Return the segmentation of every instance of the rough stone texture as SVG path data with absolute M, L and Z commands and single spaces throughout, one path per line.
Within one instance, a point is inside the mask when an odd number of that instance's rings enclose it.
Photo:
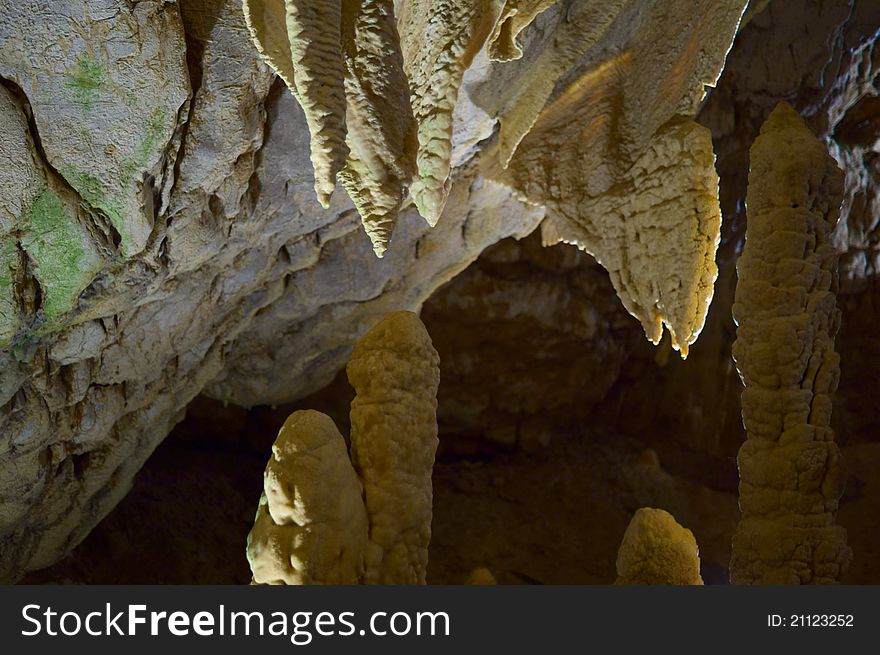
M 636 511 L 624 535 L 618 553 L 616 565 L 618 576 L 615 584 L 628 585 L 701 585 L 699 551 L 692 532 L 678 524 L 673 516 L 664 510 L 645 507 Z
M 534 99 L 512 98 L 512 118 L 501 117 L 500 162 L 508 170 L 495 173 L 530 200 L 549 207 L 545 235 L 548 242 L 565 241 L 582 247 L 607 268 L 626 308 L 643 323 L 648 338 L 657 344 L 665 324 L 676 348 L 685 356 L 703 326 L 716 274 L 714 255 L 721 232 L 714 159 L 709 133 L 691 120 L 708 87 L 715 85 L 745 3 L 733 1 L 689 4 L 693 21 L 683 21 L 669 2 L 579 4 L 564 11 L 552 47 L 541 52 L 545 69 L 571 69 L 552 90 L 541 79 L 520 87 L 526 95 L 544 87 Z M 626 47 L 589 47 L 593 42 L 622 44 Z M 526 77 L 541 75 L 542 64 L 532 67 Z M 570 50 L 586 40 L 584 54 Z M 638 27 L 646 22 L 653 26 L 649 32 Z
M 272 448 L 272 454 L 264 474 L 264 490 L 260 499 L 254 526 L 247 539 L 247 553 L 255 584 L 305 585 L 310 584 L 358 584 L 363 577 L 368 535 L 368 520 L 362 497 L 363 487 L 350 462 L 345 441 L 331 418 L 317 411 L 296 411 L 286 420 Z
M 562 303 L 554 312 L 569 319 L 552 326 L 520 315 L 511 322 L 519 341 L 535 346 L 497 372 L 492 385 L 517 393 L 527 366 L 531 388 L 556 379 L 570 331 L 594 359 L 621 372 L 601 402 L 592 402 L 606 383 L 605 372 L 586 368 L 578 386 L 556 388 L 553 416 L 516 417 L 517 425 L 529 425 L 521 444 L 551 441 L 546 449 L 439 465 L 435 486 L 435 513 L 429 582 L 462 582 L 474 567 L 489 565 L 501 583 L 606 583 L 614 580 L 614 555 L 631 513 L 641 506 L 663 507 L 692 529 L 699 542 L 705 582 L 727 582 L 731 531 L 737 522 L 735 454 L 744 437 L 739 404 L 741 386 L 731 357 L 734 266 L 745 227 L 744 205 L 748 150 L 766 116 L 780 100 L 788 100 L 832 149 L 845 145 L 845 207 L 838 228 L 855 221 L 860 246 L 853 245 L 853 263 L 876 261 L 877 125 L 871 107 L 877 92 L 879 5 L 869 0 L 777 0 L 751 16 L 736 40 L 716 89 L 711 91 L 697 119 L 714 133 L 724 221 L 715 296 L 704 330 L 684 363 L 673 354 L 666 338 L 656 350 L 640 337 L 638 324 L 614 308 L 610 282 L 588 257 L 562 245 L 544 250 L 506 242 L 428 301 L 423 313 L 443 362 L 439 410 L 453 399 L 469 402 L 441 416 L 441 449 L 468 425 L 512 423 L 509 410 L 474 416 L 487 394 L 483 376 L 499 363 L 480 336 L 496 332 L 500 342 L 515 289 L 534 280 Z M 226 408 L 202 398 L 185 428 L 191 439 L 166 442 L 137 483 L 137 491 L 51 578 L 111 583 L 125 570 L 130 582 L 247 582 L 249 575 L 240 547 L 253 521 L 253 506 L 270 443 L 262 442 L 257 457 L 249 444 L 272 436 L 291 410 Z M 846 583 L 876 583 L 877 443 L 864 443 L 880 435 L 880 416 L 862 392 L 880 377 L 877 329 L 880 299 L 875 266 L 851 266 L 846 251 L 841 256 L 841 383 L 835 398 L 834 425 L 853 474 L 838 517 L 857 553 Z M 220 396 L 243 389 L 242 403 L 279 402 L 329 382 L 365 325 L 349 326 L 347 315 L 370 315 L 354 293 L 359 273 L 350 267 L 337 285 L 349 297 L 332 312 L 306 308 L 303 296 L 284 305 L 287 316 L 274 322 L 271 307 L 258 313 L 259 337 L 250 332 L 239 340 L 242 353 L 214 388 Z M 498 97 L 493 85 L 516 89 L 518 63 L 500 69 L 483 51 L 466 74 L 454 119 L 454 160 L 468 160 L 491 133 L 495 110 L 484 99 Z M 220 252 L 222 230 L 233 218 L 214 220 L 206 208 L 210 192 L 178 217 L 177 243 L 192 243 L 195 269 Z M 236 159 L 233 144 L 241 137 L 228 118 L 202 124 L 200 158 L 190 171 L 206 171 L 207 184 L 220 184 Z M 306 208 L 314 197 L 305 154 L 300 169 L 279 155 L 253 181 L 252 194 L 259 188 L 280 189 L 290 172 L 300 171 L 292 188 Z M 657 451 L 663 466 L 604 455 L 592 430 L 604 431 L 609 446 L 619 448 L 632 434 Z M 559 2 L 521 34 L 525 67 L 553 36 Z M 491 232 L 522 209 L 494 187 L 480 192 L 493 216 L 474 252 L 495 239 Z M 269 143 L 282 138 L 287 121 L 277 116 L 294 102 L 275 85 L 269 104 Z M 583 399 L 592 410 L 569 444 L 554 426 Z M 235 106 L 233 94 L 196 93 L 194 117 L 212 107 L 217 118 Z M 561 289 L 588 275 L 605 280 L 586 297 L 567 298 Z M 100 324 L 62 339 L 68 353 L 97 342 Z M 118 409 L 99 427 L 91 403 L 82 406 L 86 429 L 108 435 Z M 220 196 L 230 198 L 251 164 L 245 155 Z M 14 395 L 29 370 L 3 368 L 3 380 Z M 239 44 L 238 65 L 250 62 L 251 49 L 234 28 L 225 45 Z M 602 337 L 606 324 L 615 332 L 629 322 L 620 340 L 633 346 L 629 357 L 615 353 L 618 337 Z M 215 22 L 206 19 L 189 45 L 193 61 Z M 444 351 L 444 344 L 468 344 L 475 329 L 481 345 L 465 355 Z M 173 482 L 193 489 L 192 504 L 169 511 L 179 496 Z M 385 278 L 372 277 L 365 297 L 380 303 Z M 432 320 L 447 306 L 459 309 L 463 324 Z M 319 342 L 339 350 L 320 359 L 301 356 Z M 475 403 L 445 383 L 455 377 L 464 389 L 480 389 Z M 229 498 L 232 508 L 204 502 L 203 489 Z M 308 138 L 288 136 L 282 147 L 304 153 Z M 216 442 L 237 424 L 246 444 Z M 310 400 L 308 405 L 332 414 L 341 428 L 347 419 L 347 401 L 338 415 Z M 208 514 L 225 530 L 207 533 L 197 524 Z M 264 107 L 242 102 L 260 127 Z M 290 205 L 276 197 L 264 210 L 278 212 Z M 593 325 L 594 311 L 604 316 L 595 335 L 582 324 Z M 36 433 L 49 444 L 49 423 L 44 421 Z M 473 297 L 486 291 L 486 277 L 493 279 L 489 300 Z M 309 283 L 311 289 L 332 283 L 328 275 Z M 164 426 L 157 424 L 148 447 L 160 439 Z M 354 232 L 358 221 L 349 212 L 345 229 Z M 212 123 L 227 126 L 208 141 Z M 403 298 L 402 286 L 392 282 L 388 290 Z M 433 282 L 409 297 L 422 300 Z M 355 242 L 374 261 L 365 238 Z M 503 199 L 510 204 L 496 212 L 491 203 Z M 220 157 L 213 138 L 232 154 Z M 142 516 L 159 516 L 154 524 L 139 523 Z M 414 280 L 427 269 L 409 268 Z M 623 503 L 612 512 L 602 502 Z M 351 211 L 337 193 L 333 201 Z M 438 243 L 453 236 L 454 224 Z M 182 4 L 191 17 L 193 3 Z M 186 31 L 196 33 L 192 17 Z
M 544 217 L 544 209 L 523 204 L 481 170 L 481 141 L 492 135 L 496 113 L 475 100 L 479 87 L 516 84 L 557 29 L 561 13 L 553 7 L 536 17 L 535 40 L 523 34 L 524 54 L 518 61 L 492 64 L 484 53 L 473 53 L 478 67 L 463 73 L 462 96 L 452 113 L 452 184 L 443 217 L 431 232 L 413 208 L 403 210 L 386 258 L 377 261 L 345 194 L 335 193 L 325 211 L 315 202 L 307 123 L 297 104 L 258 56 L 238 0 L 115 0 L 42 2 L 5 3 L 0 14 L 0 77 L 24 117 L 44 176 L 60 185 L 78 211 L 67 225 L 83 227 L 106 262 L 76 299 L 72 292 L 92 276 L 91 262 L 75 264 L 78 282 L 62 294 L 72 308 L 44 331 L 47 307 L 36 264 L 22 247 L 12 256 L 8 238 L 1 249 L 0 306 L 12 342 L 0 354 L 0 579 L 11 579 L 56 560 L 78 543 L 127 491 L 133 475 L 182 414 L 190 399 L 207 387 L 215 396 L 246 404 L 291 400 L 323 386 L 345 362 L 355 340 L 389 310 L 417 309 L 429 295 L 498 239 L 530 233 Z M 649 40 L 656 18 L 665 29 L 687 14 L 676 35 L 691 34 L 695 49 L 663 62 L 663 66 L 699 61 L 697 78 L 720 64 L 729 42 L 707 41 L 692 13 L 657 9 L 661 3 L 632 3 L 613 29 L 577 65 L 584 70 L 597 67 L 606 46 L 623 49 L 628 39 Z M 663 90 L 664 114 L 694 112 L 692 78 Z M 737 20 L 730 11 L 731 22 L 716 34 L 731 36 Z M 18 169 L 4 160 L 3 171 Z
M 845 480 L 840 452 L 830 427 L 832 400 L 840 374 L 839 356 L 833 349 L 841 315 L 836 305 L 838 255 L 829 237 L 837 222 L 844 176 L 821 142 L 815 139 L 795 110 L 782 102 L 769 116 L 751 149 L 748 195 L 748 224 L 744 249 L 737 263 L 738 280 L 733 312 L 738 328 L 732 352 L 743 383 L 742 410 L 747 438 L 739 452 L 741 521 L 734 536 L 730 580 L 743 584 L 807 584 L 839 582 L 853 554 L 846 544 L 846 531 L 833 523 Z
M 33 325 L 37 329 L 48 329 L 73 307 L 79 295 L 111 256 L 112 244 L 105 239 L 89 216 L 78 207 L 77 198 L 57 177 L 43 167 L 37 147 L 31 138 L 26 117 L 16 96 L 6 87 L 0 86 L 0 160 L 17 163 L 16 168 L 4 167 L 0 172 L 0 184 L 4 190 L 4 203 L 0 213 L 0 347 L 9 346 L 16 334 L 34 316 L 37 303 L 35 288 L 39 289 L 43 326 Z M 25 261 L 30 264 L 36 287 L 22 294 L 16 287 L 26 284 Z
M 568 244 L 544 248 L 537 232 L 518 242 L 509 238 L 486 250 L 474 264 L 433 295 L 421 313 L 442 362 L 438 412 L 442 449 L 461 452 L 478 451 L 494 447 L 520 448 L 531 451 L 541 448 L 554 435 L 589 424 L 591 413 L 605 400 L 633 349 L 643 341 L 639 327 L 623 310 L 606 273 L 589 255 Z
M 493 60 L 502 61 L 518 59 L 523 55 L 522 46 L 518 38 L 521 32 L 533 22 L 536 16 L 557 2 L 559 0 L 508 0 L 504 4 L 501 14 L 489 39 L 489 53 Z
M 46 160 L 111 227 L 121 256 L 134 256 L 146 248 L 156 214 L 167 199 L 163 183 L 174 181 L 167 173 L 168 160 L 165 150 L 178 123 L 178 114 L 189 92 L 184 56 L 184 37 L 177 4 L 159 0 L 135 3 L 121 12 L 118 0 L 72 0 L 47 4 L 39 0 L 29 0 L 4 4 L 0 29 L 0 76 L 20 87 L 29 104 Z
M 426 579 L 433 503 L 432 476 L 437 445 L 437 390 L 439 382 L 439 358 L 424 325 L 413 312 L 391 312 L 358 341 L 346 370 L 356 395 L 351 405 L 351 459 L 363 482 L 364 498 L 369 519 L 369 542 L 366 553 L 365 584 L 424 584 Z

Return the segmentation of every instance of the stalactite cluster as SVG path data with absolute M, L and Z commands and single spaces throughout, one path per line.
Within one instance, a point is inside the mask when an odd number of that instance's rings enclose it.
M 744 0 L 699 3 L 687 7 L 700 20 L 686 24 L 663 2 L 568 0 L 322 0 L 311 9 L 296 0 L 244 0 L 245 12 L 258 50 L 288 83 L 309 118 L 318 197 L 326 204 L 337 171 L 358 210 L 378 256 L 385 251 L 407 188 L 419 213 L 434 227 L 443 212 L 451 185 L 455 109 L 465 74 L 481 49 L 495 62 L 489 70 L 502 77 L 517 69 L 499 67 L 503 61 L 515 66 L 523 58 L 523 33 L 540 15 L 552 13 L 553 38 L 524 70 L 517 84 L 500 87 L 491 107 L 499 126 L 497 144 L 486 158 L 489 175 L 514 189 L 530 202 L 548 208 L 547 241 L 569 241 L 594 255 L 608 269 L 626 309 L 642 322 L 649 339 L 658 344 L 664 324 L 684 358 L 702 328 L 717 273 L 714 258 L 721 232 L 713 151 L 709 133 L 690 120 L 706 88 L 716 80 L 745 4 Z M 609 52 L 592 53 L 603 37 L 616 42 Z M 635 14 L 652 30 L 633 28 Z M 277 27 L 286 6 L 287 33 Z M 339 162 L 346 144 L 350 155 L 344 169 Z M 635 228 L 647 236 L 633 240 Z

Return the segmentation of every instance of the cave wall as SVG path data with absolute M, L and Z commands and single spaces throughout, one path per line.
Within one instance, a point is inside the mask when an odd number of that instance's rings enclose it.
M 498 72 L 482 53 L 464 79 L 465 92 L 456 110 L 452 153 L 455 172 L 446 211 L 432 231 L 411 207 L 404 209 L 384 260 L 376 259 L 350 199 L 338 191 L 325 211 L 315 203 L 306 125 L 299 106 L 254 50 L 237 0 L 68 1 L 38 11 L 35 1 L 4 6 L 0 31 L 3 155 L 31 161 L 28 185 L 1 167 L 3 187 L 20 191 L 0 208 L 0 343 L 0 580 L 49 564 L 70 550 L 125 495 L 136 472 L 200 392 L 244 406 L 291 401 L 327 385 L 345 361 L 356 338 L 390 309 L 425 307 L 425 318 L 445 361 L 440 420 L 445 434 L 530 450 L 585 422 L 608 431 L 673 434 L 678 447 L 671 466 L 690 466 L 718 487 L 734 485 L 725 464 L 742 439 L 736 375 L 730 359 L 733 265 L 741 240 L 748 147 L 768 112 L 782 98 L 794 104 L 846 169 L 846 200 L 837 239 L 842 254 L 842 379 L 835 416 L 840 442 L 877 439 L 876 414 L 858 393 L 864 382 L 877 379 L 871 329 L 879 303 L 876 279 L 878 212 L 877 34 L 880 7 L 869 1 L 778 1 L 753 7 L 728 59 L 727 68 L 697 117 L 713 133 L 724 218 L 714 305 L 686 363 L 673 356 L 668 336 L 655 351 L 615 295 L 615 283 L 592 258 L 565 245 L 543 250 L 536 239 L 502 242 L 432 298 L 432 293 L 500 239 L 527 236 L 545 219 L 546 210 L 523 202 L 512 181 L 481 160 L 481 150 L 496 152 L 495 121 L 507 108 L 486 103 L 503 87 L 515 98 L 533 78 L 524 73 L 546 53 L 565 13 L 558 8 L 542 17 L 526 35 L 523 60 Z M 609 39 L 585 54 L 561 88 L 574 87 L 608 49 L 620 54 L 627 34 L 650 46 L 650 23 L 632 2 L 612 25 Z M 43 239 L 39 226 L 47 221 L 64 224 L 60 239 Z M 668 3 L 650 5 L 668 29 L 676 28 Z M 636 148 L 614 163 L 624 175 L 642 153 Z M 625 94 L 602 97 L 626 103 L 638 86 L 627 81 Z M 682 107 L 694 101 L 690 90 L 680 96 Z M 610 167 L 598 175 L 610 185 Z
M 702 230 L 699 244 L 669 229 L 670 242 L 682 253 L 683 294 L 675 284 L 677 255 L 655 271 L 641 252 L 636 271 L 628 269 L 620 218 L 645 206 L 613 202 L 612 240 L 586 239 L 608 255 L 617 291 L 651 328 L 679 326 L 684 347 L 703 318 L 718 204 L 703 187 L 712 179 L 706 135 L 690 121 L 695 104 L 720 71 L 746 0 L 677 3 L 657 0 L 559 0 L 522 39 L 521 59 L 494 63 L 477 41 L 466 57 L 453 39 L 451 69 L 444 44 L 470 14 L 444 10 L 428 39 L 404 29 L 403 48 L 418 67 L 423 48 L 437 70 L 411 88 L 417 103 L 429 98 L 435 77 L 451 92 L 444 102 L 442 165 L 454 174 L 442 183 L 447 207 L 432 231 L 410 205 L 403 209 L 384 260 L 374 258 L 351 199 L 337 192 L 323 210 L 314 197 L 307 124 L 298 104 L 256 52 L 239 0 L 69 0 L 49 4 L 31 1 L 3 5 L 0 23 L 3 182 L 12 192 L 0 212 L 0 580 L 9 580 L 61 558 L 125 495 L 136 472 L 199 392 L 245 405 L 295 399 L 328 383 L 345 360 L 355 339 L 389 309 L 414 309 L 488 246 L 508 236 L 526 236 L 544 219 L 545 209 L 523 201 L 522 183 L 484 160 L 483 151 L 497 155 L 493 141 L 498 122 L 510 124 L 509 108 L 480 102 L 498 95 L 514 105 L 542 70 L 540 94 L 531 100 L 525 125 L 536 125 L 540 136 L 524 148 L 520 174 L 553 152 L 552 140 L 567 139 L 568 128 L 542 112 L 545 103 L 557 108 L 598 80 L 592 71 L 618 71 L 596 87 L 628 120 L 599 125 L 597 142 L 622 144 L 587 188 L 575 189 L 585 201 L 611 193 L 618 172 L 633 184 L 640 165 L 675 171 L 673 152 L 697 138 L 701 157 L 679 177 L 683 192 L 698 194 L 693 229 Z M 402 16 L 431 16 L 432 3 L 397 3 Z M 665 294 L 675 308 L 669 315 L 643 307 Z M 580 167 L 598 151 L 570 151 Z M 651 57 L 653 74 L 636 64 Z M 545 179 L 545 191 L 556 193 L 553 179 Z M 465 88 L 456 104 L 452 88 Z M 591 25 L 588 40 L 579 29 Z

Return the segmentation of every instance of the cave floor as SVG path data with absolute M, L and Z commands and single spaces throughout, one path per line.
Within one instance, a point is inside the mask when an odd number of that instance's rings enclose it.
M 614 581 L 616 551 L 632 513 L 641 506 L 663 507 L 694 532 L 701 551 L 703 577 L 707 584 L 725 584 L 730 538 L 739 516 L 735 494 L 713 489 L 665 470 L 656 452 L 636 438 L 587 431 L 554 436 L 548 446 L 535 452 L 487 450 L 464 455 L 445 445 L 434 471 L 434 517 L 428 581 L 435 584 L 462 584 L 476 567 L 487 567 L 501 584 L 606 584 Z M 25 582 L 88 584 L 246 584 L 250 577 L 244 549 L 261 490 L 263 468 L 277 429 L 292 408 L 241 410 L 200 398 L 171 436 L 162 443 L 139 474 L 131 492 L 70 556 L 52 568 L 30 574 Z M 860 444 L 844 450 L 850 462 L 850 480 L 839 518 L 848 531 L 856 557 L 846 582 L 855 584 L 880 583 L 880 553 L 876 544 L 880 517 L 880 488 L 868 483 L 880 462 L 880 444 Z M 335 416 L 345 433 L 340 405 L 320 406 L 316 408 Z

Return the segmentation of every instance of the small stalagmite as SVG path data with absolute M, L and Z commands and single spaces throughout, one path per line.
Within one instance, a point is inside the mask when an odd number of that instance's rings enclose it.
M 619 549 L 616 564 L 618 577 L 614 584 L 623 585 L 701 585 L 699 550 L 692 532 L 678 524 L 672 515 L 662 509 L 640 508 L 633 516 L 625 533 Z
M 259 504 L 254 527 L 248 538 L 247 553 L 255 584 L 357 584 L 363 579 L 368 524 L 360 482 L 348 458 L 345 441 L 330 417 L 315 411 L 296 411 L 287 419 L 280 431 L 264 474 L 264 491 Z
M 839 357 L 833 348 L 841 317 L 836 305 L 837 253 L 829 238 L 839 215 L 843 177 L 835 162 L 792 108 L 783 102 L 771 113 L 751 149 L 747 203 L 748 219 L 745 246 L 737 264 L 738 281 L 733 312 L 738 327 L 732 354 L 744 386 L 741 403 L 747 437 L 738 454 L 741 519 L 732 543 L 731 581 L 743 584 L 834 583 L 842 577 L 851 558 L 844 529 L 834 523 L 843 482 L 842 463 L 830 424 L 832 399 L 839 377 Z

